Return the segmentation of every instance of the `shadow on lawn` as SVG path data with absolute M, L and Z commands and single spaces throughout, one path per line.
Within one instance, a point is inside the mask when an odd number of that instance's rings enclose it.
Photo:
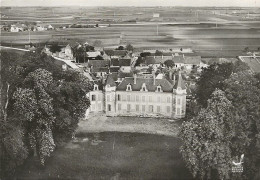
M 28 160 L 17 174 L 18 179 L 132 179 L 192 179 L 192 176 L 186 168 L 179 152 L 179 148 L 181 144 L 180 139 L 161 135 L 156 135 L 133 133 L 105 132 L 103 133 L 93 134 L 80 134 L 75 142 L 70 142 L 73 148 L 66 148 L 66 146 L 62 148 L 58 148 L 48 160 L 46 163 L 45 167 L 35 166 L 36 162 L 32 160 Z M 93 141 L 98 143 L 93 145 Z

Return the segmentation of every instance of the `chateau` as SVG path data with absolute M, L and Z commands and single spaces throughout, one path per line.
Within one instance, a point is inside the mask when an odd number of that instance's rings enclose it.
M 135 74 L 131 77 L 127 77 L 121 82 L 117 85 L 113 79 L 111 74 L 108 75 L 104 85 L 100 83 L 95 83 L 93 91 L 89 92 L 88 95 L 91 101 L 91 105 L 87 113 L 87 114 L 91 114 L 104 113 L 108 116 L 132 116 L 155 117 L 180 118 L 184 117 L 186 113 L 186 88 L 184 82 L 182 78 L 181 71 L 178 75 L 171 78 L 165 78 L 161 73 L 156 77 L 154 74 L 153 77 L 139 77 Z

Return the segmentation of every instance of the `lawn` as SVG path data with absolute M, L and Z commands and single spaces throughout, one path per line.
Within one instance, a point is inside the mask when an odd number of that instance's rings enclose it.
M 178 138 L 160 135 L 132 133 L 106 132 L 104 133 L 94 134 L 82 134 L 78 137 L 76 142 L 70 142 L 65 146 L 56 150 L 47 162 L 45 167 L 36 166 L 34 160 L 29 160 L 17 173 L 17 180 L 30 179 L 83 179 L 140 179 L 192 179 L 192 177 L 188 170 L 187 170 L 179 152 L 179 149 L 181 142 Z M 95 144 L 91 141 L 94 139 L 99 139 L 99 143 Z

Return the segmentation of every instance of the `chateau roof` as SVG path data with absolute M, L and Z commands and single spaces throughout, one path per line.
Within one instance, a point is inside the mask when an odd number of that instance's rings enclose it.
M 105 80 L 105 85 L 110 85 L 110 87 L 116 86 L 116 84 L 113 78 L 113 75 L 109 74 L 107 77 L 106 82 Z
M 168 80 L 164 79 L 155 79 L 155 86 L 154 83 L 154 79 L 152 78 L 141 78 L 137 77 L 136 82 L 136 84 L 134 84 L 134 78 L 132 77 L 127 77 L 118 85 L 117 90 L 120 91 L 125 91 L 127 87 L 128 84 L 131 84 L 132 87 L 132 91 L 140 91 L 142 87 L 143 83 L 145 83 L 147 90 L 151 92 L 155 92 L 158 85 L 159 85 L 162 87 L 162 91 L 165 92 L 172 92 L 173 88 L 173 86 Z
M 179 73 L 177 79 L 178 79 L 176 84 L 174 85 L 174 89 L 178 89 L 176 88 L 180 87 L 183 89 L 186 89 L 185 84 L 185 83 L 180 72 Z

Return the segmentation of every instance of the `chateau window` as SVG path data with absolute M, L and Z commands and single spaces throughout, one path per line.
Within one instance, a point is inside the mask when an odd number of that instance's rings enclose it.
M 131 84 L 128 84 L 127 87 L 126 91 L 132 91 L 132 89 Z
M 180 115 L 180 108 L 177 108 L 177 115 Z
M 167 98 L 167 103 L 168 103 L 172 102 L 169 100 L 172 98 L 168 97 Z
M 170 106 L 167 106 L 167 113 L 170 113 Z
M 159 103 L 161 101 L 160 97 L 157 97 L 157 102 Z
M 91 100 L 93 101 L 96 101 L 96 95 L 92 95 L 91 98 L 92 96 Z
M 145 105 L 142 105 L 142 112 L 145 112 Z
M 149 102 L 150 102 L 154 101 L 152 100 L 152 96 L 149 96 Z
M 157 113 L 160 113 L 161 111 L 161 107 L 159 106 L 157 106 Z
M 131 104 L 127 104 L 127 111 L 130 112 L 131 108 Z
M 99 103 L 98 106 L 98 110 L 102 110 L 101 107 L 101 103 Z
M 153 105 L 149 105 L 149 112 L 153 112 Z
M 136 102 L 139 102 L 139 95 L 136 95 Z
M 130 101 L 130 95 L 127 95 L 127 101 Z
M 98 101 L 101 101 L 101 97 L 102 98 L 100 93 L 98 96 Z
M 180 99 L 177 99 L 177 104 L 180 105 Z
M 147 89 L 145 83 L 143 83 L 142 86 L 141 91 L 147 91 Z
M 145 96 L 142 96 L 142 102 L 145 102 Z
M 135 100 L 135 96 L 133 94 L 131 97 L 131 101 L 134 102 Z
M 136 105 L 136 111 L 139 112 L 139 105 Z
M 162 92 L 162 89 L 160 85 L 158 87 L 157 85 L 156 92 Z
M 110 101 L 110 95 L 107 95 L 107 101 Z
M 121 101 L 121 97 L 119 93 L 118 96 L 118 101 Z
M 112 105 L 108 104 L 108 111 L 111 111 L 111 106 Z
M 97 91 L 98 89 L 98 85 L 96 84 L 94 84 L 94 90 Z
M 118 104 L 118 109 L 120 112 L 121 108 L 121 104 Z
M 122 96 L 122 101 L 126 101 L 126 95 L 124 93 Z

